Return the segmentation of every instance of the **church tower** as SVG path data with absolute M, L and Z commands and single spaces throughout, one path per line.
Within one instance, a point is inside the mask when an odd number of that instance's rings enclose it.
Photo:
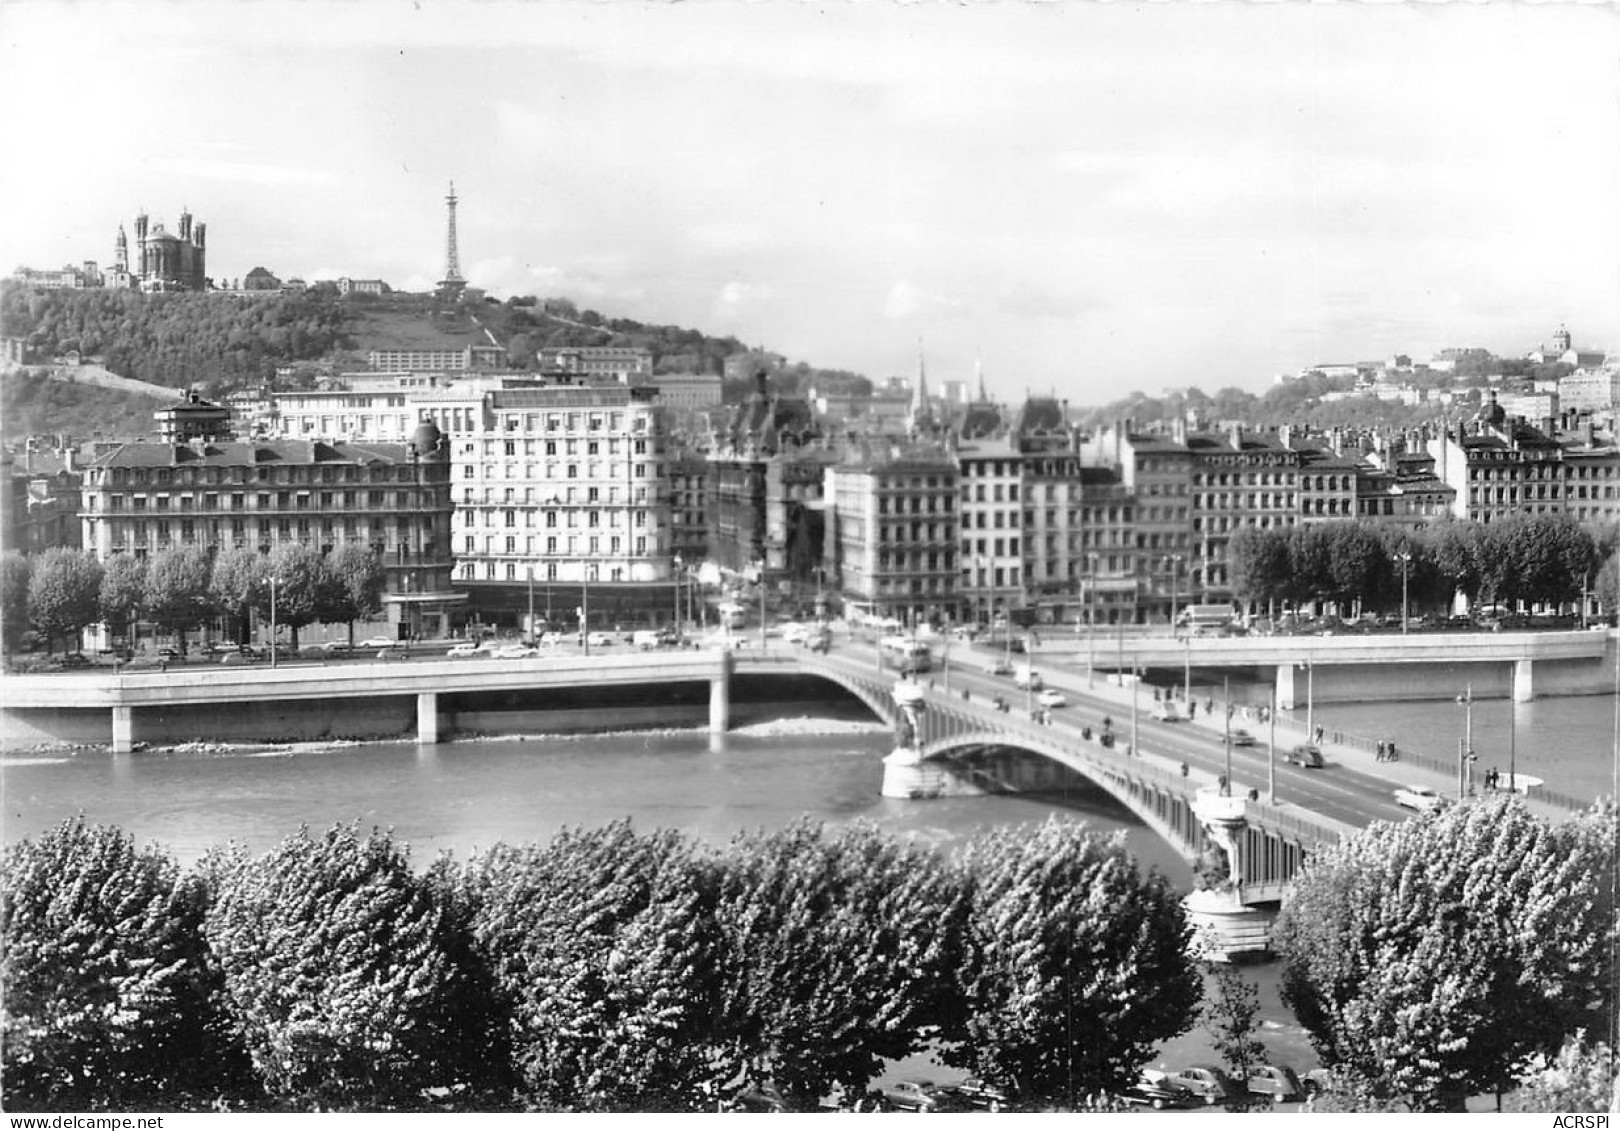
M 925 364 L 921 339 L 918 341 L 918 367 L 908 419 L 908 432 L 913 438 L 933 429 L 934 424 L 926 382 Z
M 1553 353 L 1559 355 L 1566 353 L 1571 349 L 1572 341 L 1571 335 L 1565 326 L 1561 324 L 1553 336 Z
M 115 269 L 126 273 L 129 268 L 128 240 L 123 225 L 120 223 L 115 243 Z

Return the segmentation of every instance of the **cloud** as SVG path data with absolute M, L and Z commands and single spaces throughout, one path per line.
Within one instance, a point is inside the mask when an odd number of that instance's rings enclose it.
M 723 286 L 716 297 L 712 310 L 713 318 L 724 323 L 733 324 L 747 320 L 769 305 L 773 297 L 773 288 L 766 284 L 731 281 Z
M 964 313 L 969 305 L 963 300 L 946 294 L 930 291 L 907 280 L 900 280 L 893 284 L 886 295 L 883 305 L 883 317 L 890 320 L 899 320 L 942 313 Z
M 170 156 L 153 158 L 151 165 L 154 171 L 178 178 L 242 182 L 263 185 L 295 185 L 316 186 L 332 184 L 335 179 L 331 173 L 322 170 L 260 162 L 234 161 L 198 157 Z

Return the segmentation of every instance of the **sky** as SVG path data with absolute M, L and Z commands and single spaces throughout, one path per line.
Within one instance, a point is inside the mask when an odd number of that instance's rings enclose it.
M 386 0 L 196 2 L 0 0 L 0 65 L 10 101 L 0 173 L 0 270 L 112 259 L 115 233 L 142 209 L 172 229 L 183 207 L 208 226 L 208 273 L 220 281 L 262 265 L 283 278 L 380 277 L 397 289 L 426 290 L 444 273 L 446 186 L 456 182 L 461 273 L 494 296 L 566 297 L 606 315 L 724 334 L 814 365 L 881 376 L 915 373 L 920 352 L 930 381 L 983 379 L 994 397 L 1051 392 L 1082 406 L 1188 386 L 1263 391 L 1277 376 L 1313 365 L 1476 346 L 1520 356 L 1566 324 L 1581 348 L 1620 350 L 1620 8 L 1608 4 L 915 2 Z

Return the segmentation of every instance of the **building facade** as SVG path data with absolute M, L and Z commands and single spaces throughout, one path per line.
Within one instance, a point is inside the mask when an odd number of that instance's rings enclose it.
M 954 456 L 937 446 L 922 444 L 894 450 L 855 453 L 850 460 L 827 469 L 826 477 L 827 512 L 826 573 L 841 596 L 846 613 L 856 617 L 897 618 L 907 625 L 962 617 L 957 585 L 959 575 L 958 474 Z

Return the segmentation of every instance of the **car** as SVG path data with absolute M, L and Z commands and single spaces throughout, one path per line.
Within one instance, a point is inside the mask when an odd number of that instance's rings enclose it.
M 883 1088 L 881 1093 L 886 1106 L 892 1110 L 922 1113 L 971 1110 L 971 1106 L 966 1100 L 955 1096 L 928 1080 L 902 1080 Z
M 811 631 L 807 626 L 796 623 L 789 623 L 779 627 L 778 632 L 781 638 L 785 643 L 802 644 L 808 640 Z
M 176 648 L 170 647 L 164 647 L 157 650 L 156 655 L 161 660 L 171 662 L 177 662 L 182 658 L 180 653 Z
M 1060 692 L 1054 689 L 1049 688 L 1041 691 L 1036 695 L 1036 701 L 1040 706 L 1050 708 L 1061 708 L 1067 706 L 1068 701 Z
M 981 1077 L 967 1077 L 953 1084 L 944 1086 L 941 1090 L 951 1095 L 958 1097 L 974 1108 L 1004 1110 L 1013 1102 L 1014 1089 L 992 1083 Z
M 360 643 L 359 647 L 367 649 L 376 648 L 392 648 L 398 646 L 398 641 L 392 637 L 379 635 L 368 638 Z
M 1152 719 L 1163 722 L 1177 722 L 1186 721 L 1187 716 L 1181 713 L 1177 706 L 1171 701 L 1162 701 L 1155 706 L 1151 714 Z
M 1256 745 L 1255 737 L 1247 729 L 1238 728 L 1230 731 L 1229 738 L 1232 745 L 1236 747 L 1252 747 Z
M 1324 768 L 1325 764 L 1321 750 L 1313 744 L 1307 743 L 1295 745 L 1285 756 L 1285 761 L 1306 768 Z
M 1185 1089 L 1208 1105 L 1224 1102 L 1240 1095 L 1242 1091 L 1232 1079 L 1221 1069 L 1212 1065 L 1195 1065 L 1168 1072 L 1164 1079 L 1168 1083 Z
M 1439 810 L 1447 804 L 1447 800 L 1430 787 L 1408 785 L 1394 790 L 1394 798 L 1397 805 L 1420 812 L 1430 812 Z
M 997 659 L 987 666 L 987 673 L 994 676 L 1004 676 L 1013 674 L 1013 665 L 1005 659 Z
M 1303 1090 L 1299 1080 L 1291 1068 L 1281 1065 L 1266 1064 L 1250 1068 L 1246 1083 L 1249 1094 L 1269 1097 L 1274 1102 L 1289 1102 L 1303 1097 Z
M 474 657 L 478 655 L 480 651 L 479 645 L 471 642 L 464 642 L 452 646 L 446 653 L 447 657 L 453 659 Z
M 1316 1068 L 1306 1072 L 1301 1076 L 1302 1093 L 1308 1099 L 1327 1091 L 1331 1088 L 1332 1076 L 1329 1070 L 1322 1068 Z
M 329 653 L 347 653 L 355 651 L 355 647 L 346 641 L 329 641 L 319 646 L 320 649 Z
M 245 659 L 252 660 L 262 659 L 266 654 L 263 648 L 248 644 L 240 644 L 234 650 L 235 654 Z
M 490 654 L 494 659 L 515 659 L 532 657 L 538 654 L 536 650 L 520 644 L 506 644 L 494 649 Z
M 1128 1104 L 1161 1110 L 1196 1106 L 1201 1100 L 1186 1088 L 1168 1082 L 1163 1073 L 1145 1070 L 1134 1084 L 1125 1091 L 1123 1098 Z
M 593 647 L 600 647 L 611 646 L 614 642 L 611 633 L 597 631 L 589 633 L 588 638 L 589 645 Z
M 570 635 L 557 631 L 548 631 L 543 633 L 538 642 L 541 647 L 555 647 L 570 642 Z
M 62 668 L 66 669 L 85 668 L 93 666 L 93 662 L 81 652 L 63 654 L 59 662 Z

